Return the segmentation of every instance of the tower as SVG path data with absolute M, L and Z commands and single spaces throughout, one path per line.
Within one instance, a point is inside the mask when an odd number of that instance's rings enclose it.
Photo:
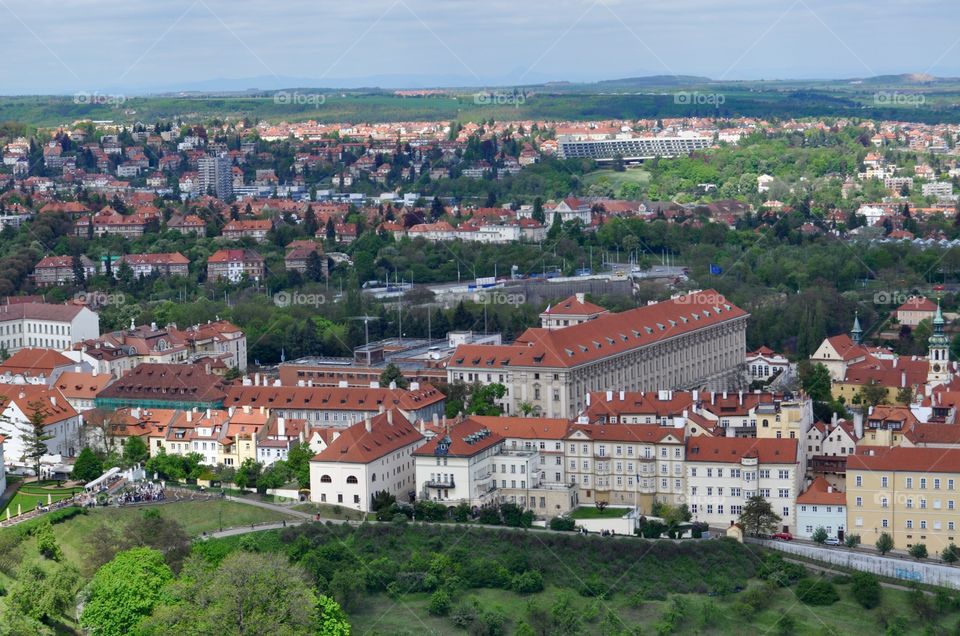
M 855 344 L 861 344 L 862 338 L 862 330 L 860 325 L 858 316 L 858 312 L 856 312 L 853 327 L 850 333 L 850 337 Z
M 937 310 L 933 322 L 933 332 L 928 341 L 928 357 L 930 365 L 926 383 L 936 385 L 950 383 L 951 373 L 949 367 L 949 340 L 944 333 L 944 327 L 945 323 L 938 300 Z

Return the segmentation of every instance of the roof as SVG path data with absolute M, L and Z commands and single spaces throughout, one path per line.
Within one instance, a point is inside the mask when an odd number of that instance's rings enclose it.
M 320 453 L 312 458 L 312 462 L 360 463 L 367 464 L 422 440 L 424 436 L 397 410 L 391 410 L 359 422 L 344 430 Z M 366 430 L 369 422 L 370 430 Z
M 546 309 L 542 314 L 551 316 L 582 315 L 593 315 L 603 313 L 607 311 L 605 308 L 586 301 L 581 302 L 576 294 Z
M 772 439 L 717 437 L 696 437 L 688 439 L 686 462 L 740 463 L 743 458 L 756 457 L 760 463 L 791 464 L 797 462 L 797 440 L 788 438 Z
M 256 262 L 262 262 L 263 258 L 260 254 L 253 250 L 249 249 L 222 249 L 211 255 L 207 260 L 208 263 L 245 262 L 249 261 Z
M 566 418 L 509 417 L 493 416 L 473 416 L 469 417 L 494 433 L 506 438 L 529 439 L 545 439 L 562 440 L 567 434 L 570 424 Z
M 956 444 L 960 447 L 960 424 L 932 423 L 917 423 L 908 429 L 904 434 L 911 442 L 918 445 L 941 444 Z
M 227 391 L 226 406 L 239 406 L 264 407 L 274 409 L 365 411 L 378 411 L 381 405 L 385 408 L 400 408 L 407 411 L 420 409 L 444 400 L 444 394 L 429 384 L 421 384 L 418 390 L 359 387 L 331 387 L 231 386 Z
M 817 477 L 808 487 L 806 490 L 797 497 L 796 503 L 801 504 L 846 505 L 846 495 L 835 488 L 823 477 Z
M 86 308 L 82 305 L 62 304 L 64 305 L 41 303 L 17 303 L 0 305 L 0 321 L 29 319 L 59 322 L 72 322 L 78 314 Z
M 95 374 L 88 372 L 67 371 L 58 376 L 55 386 L 67 399 L 92 399 L 114 379 L 108 374 Z
M 414 451 L 414 455 L 421 456 L 431 456 L 435 455 L 466 458 L 474 456 L 503 442 L 504 438 L 500 435 L 493 432 L 482 423 L 472 419 L 466 419 L 450 428 L 446 433 L 436 435 L 428 442 Z
M 188 265 L 190 261 L 187 257 L 178 252 L 172 253 L 136 254 L 129 254 L 123 255 L 122 260 L 131 265 Z
M 58 367 L 75 366 L 75 362 L 53 349 L 31 348 L 26 348 L 18 351 L 8 358 L 0 367 L 0 374 L 9 373 L 15 375 L 21 374 L 26 375 L 38 375 L 43 374 L 49 376 L 52 371 Z
M 615 314 L 603 314 L 593 320 L 557 330 L 534 328 L 527 329 L 512 345 L 459 345 L 447 366 L 474 368 L 529 367 L 574 367 L 695 331 L 699 329 L 747 317 L 749 313 L 729 303 L 716 291 L 709 290 L 689 294 L 666 301 Z
M 225 397 L 223 380 L 218 376 L 205 374 L 203 366 L 198 365 L 176 364 L 142 363 L 99 393 L 97 398 L 116 399 L 139 399 L 156 400 L 208 402 L 222 401 Z
M 11 402 L 28 417 L 36 411 L 35 406 L 39 405 L 39 410 L 44 416 L 44 425 L 55 424 L 77 416 L 77 412 L 58 390 L 36 385 L 0 386 L 0 411 L 6 410 Z
M 648 443 L 656 443 L 664 441 L 667 437 L 673 437 L 679 442 L 683 441 L 686 431 L 682 428 L 667 427 L 654 424 L 592 424 L 590 425 L 572 425 L 567 436 L 569 438 L 580 432 L 597 441 L 602 441 Z
M 960 449 L 895 447 L 882 452 L 871 454 L 855 454 L 847 457 L 847 470 L 913 472 L 960 473 Z
M 937 304 L 922 296 L 908 298 L 908 300 L 897 308 L 897 312 L 905 311 L 924 312 L 932 313 L 937 311 Z

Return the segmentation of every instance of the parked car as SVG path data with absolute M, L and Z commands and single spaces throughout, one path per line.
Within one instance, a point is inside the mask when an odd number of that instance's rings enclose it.
M 792 534 L 788 532 L 780 532 L 772 535 L 773 539 L 778 540 L 789 541 L 793 540 Z
M 841 545 L 841 541 L 836 537 L 829 537 L 824 541 L 824 545 L 837 546 Z

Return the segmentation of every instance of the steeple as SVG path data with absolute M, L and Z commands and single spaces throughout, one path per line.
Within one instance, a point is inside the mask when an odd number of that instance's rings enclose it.
M 860 325 L 857 311 L 855 314 L 855 319 L 853 327 L 850 333 L 851 338 L 855 344 L 860 344 L 862 339 L 862 330 Z
M 948 383 L 951 378 L 951 372 L 949 366 L 949 340 L 944 331 L 945 323 L 938 298 L 937 310 L 933 322 L 933 331 L 928 340 L 928 357 L 930 365 L 928 376 L 928 384 L 941 384 Z

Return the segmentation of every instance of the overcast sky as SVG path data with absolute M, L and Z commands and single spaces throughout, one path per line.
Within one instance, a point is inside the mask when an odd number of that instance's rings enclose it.
M 840 78 L 911 72 L 947 76 L 960 76 L 960 2 L 951 0 L 399 0 L 0 0 L 0 93 L 65 93 L 111 89 L 131 91 L 190 88 L 211 80 L 234 79 L 253 80 L 250 87 L 277 88 L 291 85 L 290 79 L 311 79 L 316 86 L 480 85 L 565 80 L 592 80 L 656 74 L 690 74 L 722 79 Z

